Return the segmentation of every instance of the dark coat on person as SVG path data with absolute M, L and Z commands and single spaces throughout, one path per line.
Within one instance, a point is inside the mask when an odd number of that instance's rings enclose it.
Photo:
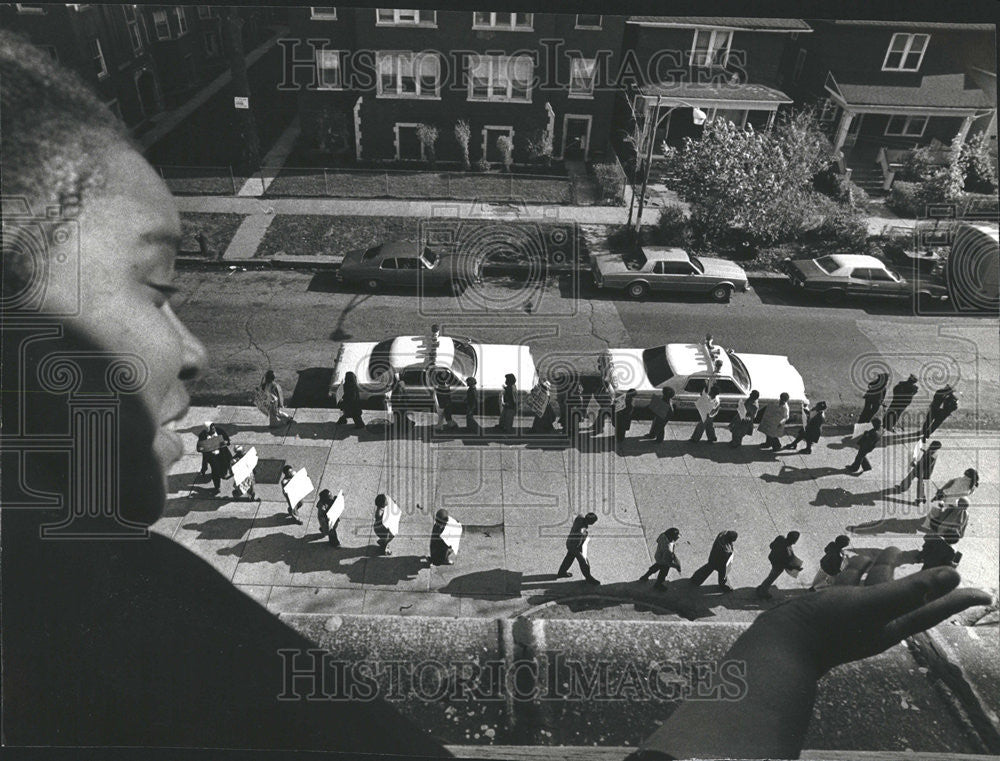
M 566 548 L 571 551 L 580 550 L 589 534 L 589 530 L 590 524 L 588 523 L 585 515 L 579 515 L 574 518 L 572 526 L 566 541 Z
M 434 565 L 449 565 L 454 563 L 455 558 L 455 554 L 452 548 L 441 538 L 441 534 L 447 525 L 447 521 L 442 521 L 436 520 L 431 530 L 430 549 L 430 562 Z
M 727 538 L 727 530 L 719 533 L 713 543 L 708 560 L 708 565 L 715 569 L 724 569 L 734 553 L 734 543 Z
M 878 446 L 882 438 L 882 433 L 881 429 L 870 428 L 863 433 L 858 440 L 858 448 L 860 452 L 870 453 Z
M 359 389 L 355 386 L 345 386 L 343 388 L 343 396 L 340 402 L 339 407 L 346 416 L 351 417 L 362 414 L 362 407 Z
M 824 549 L 824 554 L 821 559 L 820 564 L 821 569 L 830 576 L 836 576 L 842 569 L 846 554 L 845 550 L 835 542 L 829 542 Z
M 795 566 L 795 557 L 792 544 L 790 544 L 785 536 L 778 536 L 769 544 L 770 550 L 768 555 L 768 559 L 771 564 L 785 569 Z
M 912 401 L 918 390 L 918 383 L 905 378 L 894 386 L 892 392 L 892 397 L 888 408 L 899 413 L 908 407 Z
M 804 436 L 805 441 L 811 445 L 819 442 L 822 432 L 822 428 L 825 423 L 825 410 L 816 410 L 811 414 L 805 427 Z

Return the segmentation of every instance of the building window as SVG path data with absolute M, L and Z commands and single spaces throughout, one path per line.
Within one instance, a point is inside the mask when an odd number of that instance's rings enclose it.
M 415 123 L 395 123 L 395 146 L 396 150 L 395 159 L 400 160 L 425 160 L 425 149 L 423 144 L 419 139 L 418 129 L 419 125 Z M 398 268 L 394 262 L 393 268 Z
M 921 137 L 925 130 L 929 118 L 925 116 L 912 116 L 896 115 L 889 118 L 884 134 L 890 136 Z
M 142 51 L 142 38 L 134 6 L 125 4 L 121 6 L 125 21 L 133 54 L 138 56 Z
M 45 14 L 46 12 L 44 6 L 40 4 L 23 4 L 19 3 L 14 5 L 18 13 L 23 14 Z
M 178 25 L 179 32 L 178 36 L 182 36 L 187 33 L 188 29 L 186 17 L 186 9 L 182 6 L 175 6 L 175 13 Z
M 122 112 L 120 106 L 118 99 L 112 99 L 104 104 L 119 120 L 124 121 Z
M 436 26 L 436 11 L 396 9 L 390 9 L 378 8 L 376 14 L 376 24 L 382 26 L 425 26 L 432 27 Z
M 930 36 L 926 34 L 917 34 L 895 33 L 892 38 L 882 66 L 882 71 L 909 71 L 914 72 L 919 70 Z
M 317 88 L 322 89 L 342 89 L 342 80 L 340 58 L 340 51 L 332 50 L 316 50 Z
M 801 76 L 807 54 L 806 49 L 801 49 L 797 50 L 797 54 L 792 73 L 792 82 L 798 82 Z
M 569 86 L 569 97 L 578 97 L 589 98 L 593 97 L 596 68 L 596 59 L 572 58 L 571 63 L 571 74 Z
M 210 31 L 203 34 L 203 45 L 206 56 L 211 58 L 221 55 L 221 48 L 218 35 L 214 31 Z
M 94 65 L 94 69 L 99 79 L 105 78 L 108 74 L 108 70 L 101 45 L 99 39 L 95 37 L 90 39 L 89 43 L 90 53 Z
M 436 54 L 428 52 L 415 53 L 408 52 L 380 52 L 376 54 L 376 59 L 378 74 L 378 95 L 384 97 L 433 98 L 439 97 L 440 75 L 440 62 Z
M 469 69 L 468 99 L 504 102 L 531 102 L 531 85 L 533 74 L 533 62 L 530 56 L 484 56 L 472 56 Z
M 822 103 L 820 108 L 819 119 L 822 122 L 832 122 L 836 119 L 838 111 L 838 107 L 831 99 L 827 98 Z
M 512 30 L 531 31 L 533 27 L 533 13 L 474 12 L 473 29 L 491 29 Z
M 201 19 L 210 19 L 212 16 L 212 10 L 210 6 L 206 5 L 199 5 L 197 8 L 198 17 Z
M 575 28 L 580 29 L 602 29 L 602 15 L 591 15 L 577 14 L 576 19 Z
M 169 23 L 166 11 L 158 10 L 153 12 L 153 18 L 155 33 L 158 40 L 166 40 L 171 39 L 171 35 Z
M 337 20 L 337 11 L 335 6 L 310 6 L 310 18 L 313 20 Z
M 690 59 L 690 65 L 698 67 L 725 67 L 728 59 L 732 36 L 732 32 L 727 30 L 718 30 L 696 29 L 693 42 Z

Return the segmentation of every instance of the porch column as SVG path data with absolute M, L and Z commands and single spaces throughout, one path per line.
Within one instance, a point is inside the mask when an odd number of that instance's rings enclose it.
M 361 161 L 361 142 L 362 138 L 361 131 L 361 121 L 360 110 L 362 102 L 362 96 L 359 96 L 354 106 L 353 110 L 354 124 L 355 140 L 356 160 Z
M 973 116 L 970 115 L 965 117 L 959 130 L 956 136 L 959 144 L 964 144 L 973 120 Z
M 834 143 L 834 151 L 840 151 L 845 143 L 848 132 L 856 114 L 845 110 L 843 113 L 836 135 Z
M 771 130 L 774 124 L 775 119 L 776 115 L 776 109 L 769 112 L 767 123 L 766 126 L 766 130 Z

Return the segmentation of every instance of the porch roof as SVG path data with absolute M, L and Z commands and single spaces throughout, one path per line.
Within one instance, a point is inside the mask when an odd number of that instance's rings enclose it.
M 744 108 L 752 110 L 776 110 L 779 106 L 792 103 L 792 99 L 779 90 L 760 84 L 749 83 L 733 84 L 719 81 L 707 83 L 679 82 L 666 82 L 643 85 L 640 89 L 641 95 L 646 98 L 662 97 L 661 106 L 684 105 L 712 108 Z
M 644 26 L 653 26 L 683 28 L 713 28 L 778 32 L 808 32 L 813 30 L 803 19 L 785 18 L 727 17 L 659 16 L 628 16 L 626 23 Z
M 861 81 L 845 81 L 845 76 L 832 72 L 838 93 L 849 107 L 888 107 L 894 109 L 909 107 L 917 109 L 974 110 L 993 108 L 993 104 L 974 78 L 962 72 L 927 75 L 917 73 L 910 75 L 903 74 L 896 84 L 876 83 Z

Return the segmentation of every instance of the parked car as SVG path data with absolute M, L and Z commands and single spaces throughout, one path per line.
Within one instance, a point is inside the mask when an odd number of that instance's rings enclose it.
M 506 373 L 514 373 L 519 391 L 524 397 L 537 382 L 537 370 L 530 348 L 525 345 L 480 344 L 464 337 L 440 336 L 436 342 L 429 336 L 401 336 L 377 342 L 347 342 L 342 344 L 335 361 L 329 392 L 331 398 L 335 398 L 347 372 L 353 371 L 356 375 L 362 400 L 384 395 L 391 386 L 394 374 L 398 374 L 405 385 L 408 400 L 416 402 L 423 400 L 431 407 L 435 380 L 445 376 L 452 389 L 456 403 L 463 403 L 467 377 L 474 377 L 483 398 L 500 395 Z
M 347 252 L 337 273 L 338 282 L 361 285 L 371 291 L 376 291 L 385 286 L 461 289 L 478 279 L 471 257 L 422 245 L 415 241 L 391 241 L 367 249 Z
M 748 397 L 751 390 L 758 390 L 762 407 L 777 401 L 782 393 L 788 393 L 792 418 L 803 419 L 803 414 L 809 403 L 805 393 L 803 378 L 786 356 L 740 353 L 714 345 L 691 343 L 673 343 L 646 349 L 609 349 L 619 389 L 636 389 L 636 402 L 647 402 L 668 385 L 675 390 L 675 403 L 681 408 L 693 409 L 695 402 L 711 379 L 720 391 L 721 410 L 735 411 L 740 400 Z M 716 362 L 722 363 L 716 372 Z
M 747 291 L 749 287 L 747 275 L 740 266 L 722 259 L 694 256 L 677 247 L 642 247 L 628 257 L 608 252 L 591 254 L 591 265 L 595 285 L 599 288 L 622 288 L 632 298 L 644 298 L 649 292 L 702 293 L 719 302 L 728 302 L 734 291 Z
M 904 298 L 911 299 L 915 296 L 943 300 L 948 298 L 947 286 L 940 276 L 929 274 L 916 276 L 913 280 L 908 280 L 876 257 L 866 255 L 834 254 L 812 259 L 786 259 L 782 264 L 782 269 L 795 286 L 805 292 L 817 294 L 828 304 L 840 303 L 845 297 Z

